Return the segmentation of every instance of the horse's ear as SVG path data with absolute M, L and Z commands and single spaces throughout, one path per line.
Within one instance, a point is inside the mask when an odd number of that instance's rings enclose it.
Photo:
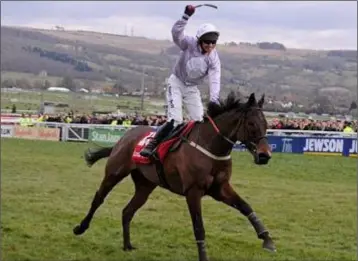
M 250 93 L 252 94 L 250 95 L 248 100 L 247 105 L 249 107 L 253 106 L 256 102 L 255 94 L 254 93 Z
M 262 108 L 264 103 L 265 94 L 263 94 L 261 98 L 258 102 L 259 109 L 260 108 Z

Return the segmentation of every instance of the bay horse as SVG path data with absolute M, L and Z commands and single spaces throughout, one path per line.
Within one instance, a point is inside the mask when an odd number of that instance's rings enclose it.
M 135 186 L 135 193 L 122 212 L 123 247 L 125 251 L 136 249 L 131 245 L 130 234 L 130 223 L 137 210 L 143 206 L 154 189 L 159 186 L 174 193 L 185 197 L 192 221 L 193 230 L 197 246 L 199 261 L 208 261 L 205 243 L 205 232 L 202 218 L 201 201 L 203 196 L 208 195 L 214 199 L 240 211 L 251 223 L 259 239 L 263 240 L 262 248 L 275 252 L 276 248 L 268 230 L 249 204 L 235 192 L 230 182 L 232 167 L 231 152 L 237 140 L 244 144 L 253 156 L 254 163 L 259 165 L 268 163 L 271 157 L 271 152 L 266 135 L 268 125 L 262 109 L 264 102 L 264 94 L 258 102 L 252 92 L 247 101 L 242 103 L 235 93 L 231 92 L 225 100 L 221 100 L 217 103 L 209 102 L 203 121 L 195 123 L 188 134 L 180 136 L 179 146 L 176 150 L 169 152 L 161 163 L 163 177 L 166 181 L 164 185 L 158 174 L 158 169 L 154 160 L 146 164 L 141 164 L 132 160 L 133 153 L 137 145 L 147 133 L 154 130 L 149 126 L 138 126 L 127 131 L 123 136 L 113 147 L 105 148 L 88 149 L 85 154 L 85 160 L 90 167 L 100 159 L 108 157 L 105 168 L 105 174 L 101 184 L 94 196 L 90 209 L 80 224 L 73 228 L 74 235 L 83 234 L 89 227 L 95 212 L 115 185 L 130 174 Z

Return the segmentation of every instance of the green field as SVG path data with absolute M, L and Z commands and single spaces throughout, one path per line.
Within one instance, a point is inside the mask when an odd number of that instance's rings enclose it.
M 155 190 L 147 203 L 133 219 L 131 232 L 133 245 L 139 248 L 130 253 L 122 251 L 121 211 L 133 194 L 133 184 L 128 177 L 115 188 L 96 214 L 90 229 L 83 236 L 77 237 L 72 234 L 72 229 L 84 216 L 103 175 L 104 159 L 91 168 L 86 167 L 82 155 L 88 144 L 47 142 L 10 139 L 1 139 L 1 205 L 2 261 L 17 260 L 119 260 L 123 261 L 138 260 L 197 260 L 197 251 L 189 215 L 184 198 L 175 195 L 161 189 Z M 211 261 L 232 260 L 356 260 L 356 173 L 357 159 L 352 158 L 299 155 L 275 154 L 268 166 L 254 166 L 251 157 L 246 153 L 233 153 L 233 183 L 238 192 L 249 202 L 270 230 L 276 243 L 278 252 L 274 254 L 263 251 L 254 231 L 247 220 L 236 211 L 209 198 L 203 200 L 203 212 L 209 257 Z
M 66 93 L 43 91 L 43 97 L 41 97 L 41 92 L 5 92 L 1 91 L 1 109 L 11 109 L 13 104 L 15 104 L 18 110 L 39 110 L 41 102 L 41 100 L 49 102 L 68 104 L 69 108 L 58 109 L 58 112 L 68 112 L 72 110 L 79 113 L 90 113 L 94 111 L 108 111 L 117 112 L 117 106 L 121 106 L 120 109 L 122 112 L 140 110 L 141 102 L 141 97 L 134 97 L 126 96 L 114 97 L 92 94 L 79 93 L 75 94 L 71 93 Z M 154 98 L 146 98 L 144 101 L 144 107 L 147 112 L 158 113 L 163 113 L 164 109 L 163 107 L 164 103 L 164 99 Z

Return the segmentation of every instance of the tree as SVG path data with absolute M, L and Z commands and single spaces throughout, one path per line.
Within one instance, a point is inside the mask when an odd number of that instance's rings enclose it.
M 92 91 L 94 88 L 94 83 L 88 80 L 83 80 L 83 88 L 88 90 L 92 92 Z
M 106 86 L 102 88 L 103 92 L 106 93 L 113 93 L 113 87 L 111 86 Z
M 33 84 L 33 87 L 36 89 L 41 89 L 42 90 L 44 86 L 44 82 L 40 80 L 35 80 Z
M 23 89 L 31 89 L 32 87 L 31 83 L 29 82 L 30 81 L 24 78 L 20 78 L 22 79 L 16 79 L 15 83 L 16 87 Z
M 353 109 L 351 112 L 352 116 L 356 118 L 358 117 L 358 109 Z
M 1 84 L 1 88 L 11 88 L 16 86 L 15 82 L 11 79 L 6 79 L 2 81 Z
M 76 85 L 73 79 L 69 76 L 65 76 L 65 78 L 64 76 L 61 82 L 61 86 L 69 89 L 72 91 L 76 91 Z
M 118 81 L 113 85 L 113 91 L 119 95 L 127 91 L 125 87 Z
M 357 105 L 355 101 L 352 101 L 351 105 L 350 106 L 349 111 L 356 109 L 357 109 Z
M 34 80 L 33 86 L 34 88 L 44 90 L 49 89 L 47 88 L 51 87 L 51 82 L 47 81 L 49 80 L 42 81 L 44 80 L 36 80 L 35 82 Z
M 326 96 L 322 95 L 318 95 L 315 99 L 315 103 L 317 104 L 317 113 L 321 114 L 324 113 L 330 113 L 334 111 L 334 107 L 331 102 L 329 98 Z

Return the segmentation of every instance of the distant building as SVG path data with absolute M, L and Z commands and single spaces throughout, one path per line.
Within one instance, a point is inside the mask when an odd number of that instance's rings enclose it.
M 89 93 L 89 90 L 85 89 L 86 88 L 82 88 L 78 91 L 80 92 Z
M 67 88 L 63 87 L 50 87 L 46 90 L 48 91 L 52 91 L 65 92 L 69 92 L 71 91 Z

